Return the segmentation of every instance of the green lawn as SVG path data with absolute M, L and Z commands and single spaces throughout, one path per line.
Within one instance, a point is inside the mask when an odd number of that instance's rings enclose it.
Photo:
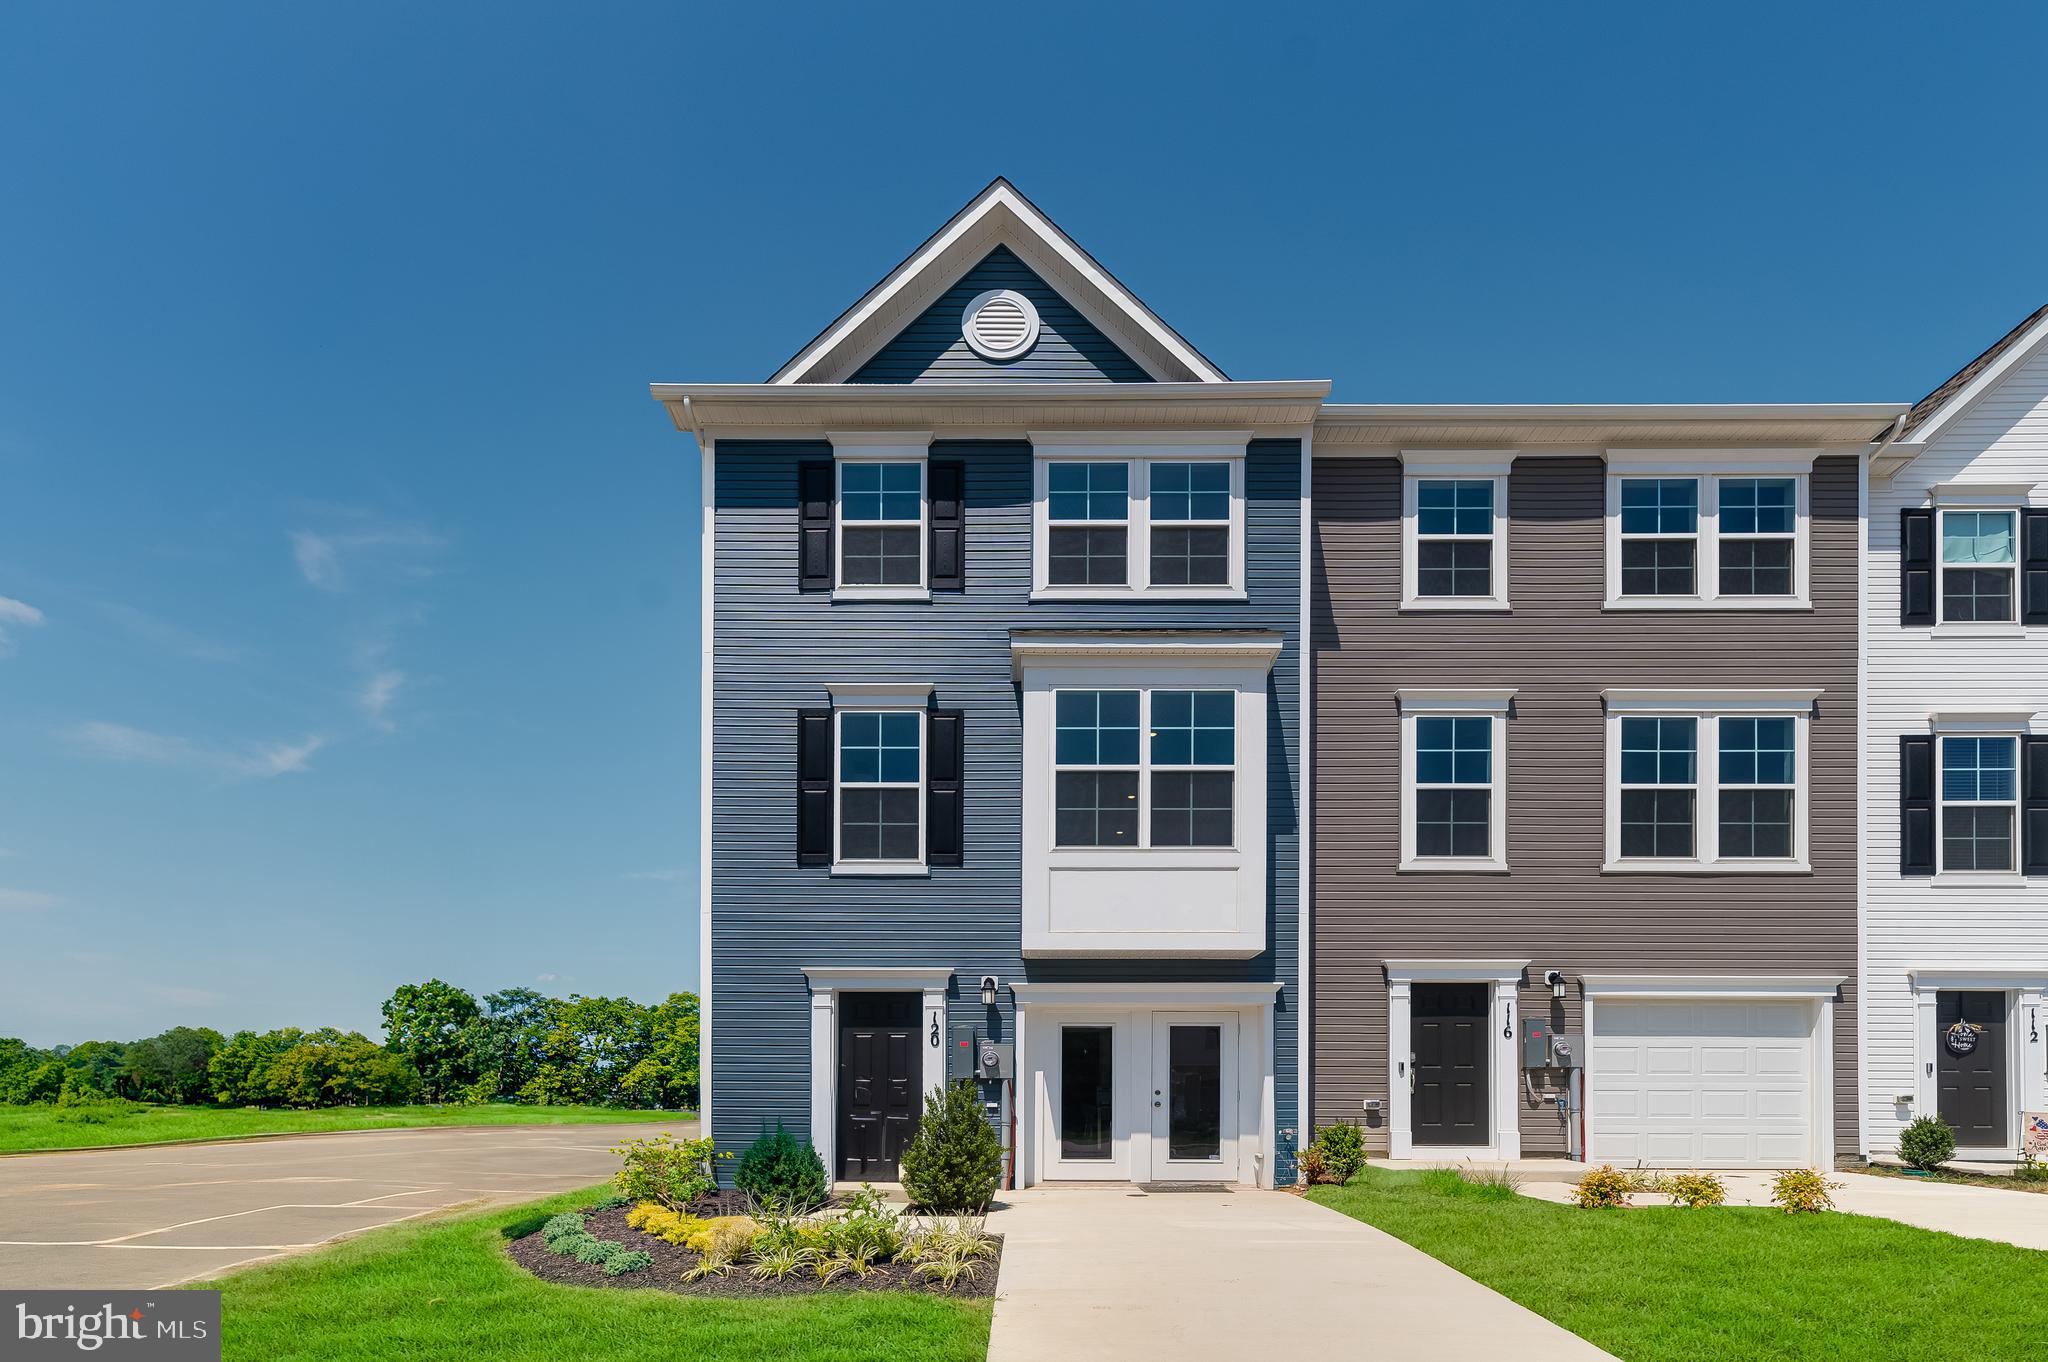
M 1317 1188 L 1311 1198 L 1402 1239 L 1629 1362 L 1690 1362 L 1841 1359 L 1859 1362 L 2035 1357 L 2048 1330 L 2048 1253 L 1940 1234 L 1880 1219 L 1834 1213 L 1794 1217 L 1772 1209 L 1689 1210 L 1669 1208 L 1587 1211 L 1459 1183 L 1454 1172 L 1406 1173 L 1371 1169 L 1344 1188 Z
M 516 1267 L 502 1249 L 506 1239 L 536 1229 L 548 1213 L 589 1204 L 602 1187 L 512 1209 L 388 1228 L 315 1253 L 202 1284 L 223 1291 L 224 1358 L 231 1362 L 381 1362 L 400 1357 L 420 1362 L 557 1362 L 597 1357 L 609 1362 L 755 1362 L 863 1362 L 881 1356 L 896 1362 L 980 1362 L 986 1355 L 992 1307 L 986 1301 L 954 1301 L 913 1293 L 855 1293 L 767 1300 L 689 1299 L 661 1291 L 571 1287 L 542 1283 Z
M 0 1105 L 0 1153 L 184 1141 L 297 1132 L 478 1125 L 541 1125 L 639 1122 L 678 1122 L 695 1119 L 694 1114 L 594 1107 L 497 1104 L 463 1107 L 415 1106 L 337 1108 L 306 1111 L 218 1107 L 194 1107 L 110 1104 L 108 1108 Z

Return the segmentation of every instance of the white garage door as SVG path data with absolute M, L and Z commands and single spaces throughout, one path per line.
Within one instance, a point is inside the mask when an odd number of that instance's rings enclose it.
M 1813 1163 L 1815 1005 L 1809 1002 L 1690 1002 L 1599 1000 L 1594 1007 L 1586 1080 L 1592 1161 L 1659 1167 L 1769 1167 Z

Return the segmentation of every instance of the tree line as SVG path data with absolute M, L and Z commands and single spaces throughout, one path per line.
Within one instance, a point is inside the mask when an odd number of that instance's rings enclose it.
M 381 1044 L 355 1031 L 287 1027 L 264 1032 L 178 1027 L 135 1042 L 96 1041 L 44 1050 L 0 1036 L 0 1102 L 65 1104 L 122 1099 L 166 1103 L 305 1107 L 502 1101 L 691 1109 L 699 1102 L 699 1003 L 694 993 L 675 993 L 659 1004 L 644 1005 L 624 997 L 549 997 L 529 988 L 513 988 L 476 996 L 437 979 L 401 986 L 382 1004 L 385 1038 Z

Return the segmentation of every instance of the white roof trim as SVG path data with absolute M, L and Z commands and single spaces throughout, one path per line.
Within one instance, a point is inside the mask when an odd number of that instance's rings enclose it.
M 933 287 L 932 271 L 957 247 L 979 235 L 988 237 L 987 249 L 1006 244 L 1036 270 L 1048 264 L 1095 295 L 1079 297 L 1060 289 L 1068 302 L 1115 340 L 1118 330 L 1139 335 L 1170 359 L 1183 373 L 1164 372 L 1147 354 L 1126 352 L 1155 379 L 1192 379 L 1204 382 L 1226 382 L 1225 375 L 1188 344 L 1006 181 L 996 180 L 853 307 L 772 376 L 770 382 L 783 385 L 843 378 L 895 335 L 858 341 L 863 328 L 889 311 L 908 292 L 925 289 L 935 299 L 987 253 L 977 249 L 972 260 Z
M 1475 688 L 1425 688 L 1403 687 L 1395 692 L 1401 712 L 1425 709 L 1435 711 L 1464 710 L 1487 713 L 1507 713 L 1517 689 L 1509 687 Z
M 1381 962 L 1390 982 L 1518 982 L 1531 962 L 1522 959 L 1391 958 Z
M 1117 983 L 1021 982 L 1010 985 L 1018 1007 L 1037 1005 L 1116 1007 L 1121 1006 L 1240 1006 L 1271 1005 L 1281 986 L 1278 982 L 1229 982 L 1145 983 Z
M 1810 707 L 1824 692 L 1822 688 L 1653 688 L 1620 687 L 1603 689 L 1601 697 L 1609 712 L 1652 711 L 1695 708 L 1734 711 L 1789 711 Z
M 1284 647 L 1284 637 L 1275 631 L 1234 634 L 1174 633 L 1160 630 L 1158 634 L 1093 634 L 1011 637 L 1013 672 L 1020 678 L 1027 668 L 1055 662 L 1068 665 L 1171 661 L 1184 665 L 1253 664 L 1268 671 Z
M 813 991 L 826 992 L 835 990 L 920 991 L 945 989 L 955 973 L 950 967 L 801 967 Z
M 2031 966 L 2011 966 L 1955 964 L 1912 968 L 1908 972 L 1915 989 L 1983 987 L 2048 986 L 2048 960 Z
M 1993 389 L 2018 366 L 2026 362 L 2048 337 L 2048 317 L 2043 317 L 2030 331 L 1942 405 L 1933 415 L 1913 430 L 1911 440 L 1901 442 L 1888 448 L 1910 452 L 1907 458 L 1889 469 L 1894 475 L 1937 438 L 1941 431 Z

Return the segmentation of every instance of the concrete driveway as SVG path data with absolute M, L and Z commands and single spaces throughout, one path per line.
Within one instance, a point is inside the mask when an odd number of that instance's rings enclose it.
M 1144 1193 L 1126 1186 L 1040 1187 L 1012 1193 L 988 1223 L 1006 1237 L 988 1362 L 1033 1362 L 1062 1357 L 1112 1357 L 1124 1362 L 1281 1357 L 1369 1357 L 1378 1362 L 1512 1356 L 1519 1362 L 1586 1362 L 1610 1355 L 1388 1234 L 1292 1195 L 1254 1190 Z
M 207 1276 L 460 1204 L 512 1204 L 599 1182 L 619 1167 L 610 1145 L 667 1129 L 681 1138 L 696 1134 L 695 1121 L 673 1124 L 505 1126 L 298 1136 L 227 1143 L 27 1155 L 0 1159 L 0 1285 L 9 1288 L 158 1288 Z

